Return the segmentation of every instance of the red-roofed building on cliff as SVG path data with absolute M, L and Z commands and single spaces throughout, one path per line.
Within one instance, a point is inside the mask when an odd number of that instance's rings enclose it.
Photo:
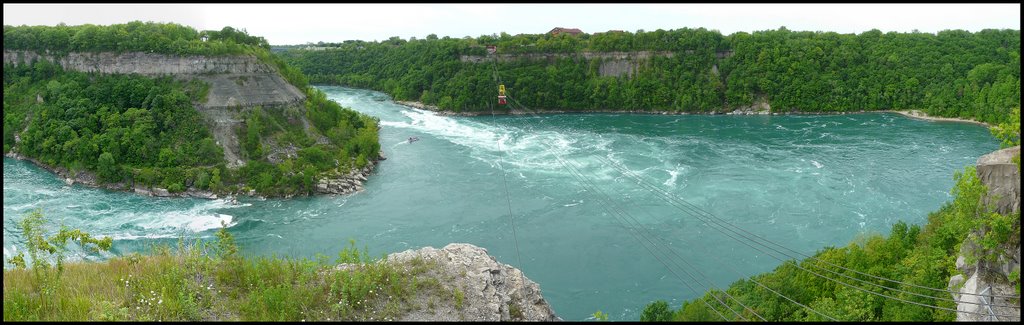
M 553 36 L 558 36 L 559 34 L 563 34 L 563 33 L 575 36 L 576 35 L 581 33 L 583 32 L 579 29 L 575 28 L 567 28 L 557 27 L 548 32 Z

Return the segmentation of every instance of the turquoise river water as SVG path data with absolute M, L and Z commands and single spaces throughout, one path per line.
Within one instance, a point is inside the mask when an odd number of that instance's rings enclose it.
M 924 224 L 928 214 L 949 200 L 953 173 L 975 163 L 978 157 L 999 147 L 986 128 L 971 124 L 928 122 L 885 113 L 815 116 L 750 116 L 570 114 L 566 115 L 446 117 L 397 105 L 380 92 L 323 86 L 331 99 L 381 120 L 380 142 L 387 159 L 379 165 L 361 192 L 352 195 L 278 199 L 241 198 L 237 206 L 221 200 L 155 198 L 65 184 L 52 174 L 29 163 L 5 158 L 3 168 L 4 259 L 24 248 L 15 221 L 39 207 L 50 220 L 116 239 L 112 252 L 94 255 L 75 252 L 75 258 L 98 260 L 146 249 L 153 243 L 175 243 L 179 237 L 210 237 L 225 220 L 245 254 L 311 257 L 318 253 L 334 256 L 351 238 L 375 255 L 456 242 L 471 243 L 485 248 L 501 262 L 518 267 L 541 286 L 542 292 L 559 316 L 568 320 L 585 320 L 598 309 L 619 320 L 637 319 L 646 303 L 661 298 L 675 306 L 712 286 L 721 288 L 740 278 L 774 269 L 780 261 L 753 249 L 661 199 L 648 186 L 675 196 L 733 225 L 807 255 L 829 245 L 840 246 L 865 233 L 886 233 L 895 221 Z

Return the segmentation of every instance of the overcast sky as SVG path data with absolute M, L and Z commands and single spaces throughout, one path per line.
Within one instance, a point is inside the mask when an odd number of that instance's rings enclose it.
M 784 27 L 796 31 L 833 31 L 841 33 L 859 33 L 869 30 L 908 32 L 915 30 L 932 33 L 948 29 L 962 29 L 974 32 L 987 28 L 1020 30 L 1020 4 L 149 4 L 141 5 L 105 4 L 8 4 L 4 3 L 4 25 L 55 25 L 63 22 L 68 25 L 94 24 L 105 25 L 130 22 L 134 20 L 177 23 L 191 26 L 199 30 L 219 29 L 228 26 L 246 30 L 253 35 L 265 37 L 271 44 L 280 45 L 323 41 L 336 42 L 353 39 L 372 41 L 386 39 L 393 36 L 422 38 L 432 33 L 442 37 L 474 37 L 505 32 L 513 35 L 545 33 L 555 27 L 578 28 L 587 33 L 620 30 L 630 31 L 703 27 L 729 34 L 739 31 L 750 32 Z

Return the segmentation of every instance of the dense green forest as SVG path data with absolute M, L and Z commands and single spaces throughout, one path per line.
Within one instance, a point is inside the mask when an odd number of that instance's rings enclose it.
M 187 27 L 171 24 L 131 23 L 111 26 L 5 27 L 5 49 L 43 50 L 52 44 L 56 51 L 98 51 L 110 48 L 92 43 L 28 42 L 25 37 L 66 37 L 77 40 L 82 33 L 103 35 L 92 40 L 122 51 L 167 50 L 154 47 L 164 43 L 190 42 L 203 34 L 210 38 L 190 54 L 235 54 L 225 49 L 241 49 L 279 67 L 284 76 L 308 95 L 304 107 L 267 110 L 256 107 L 243 112 L 244 125 L 238 134 L 246 164 L 238 170 L 225 166 L 223 150 L 213 139 L 208 125 L 193 105 L 203 102 L 209 86 L 196 78 L 189 81 L 133 75 L 107 75 L 65 71 L 57 64 L 44 60 L 27 65 L 4 65 L 4 152 L 16 147 L 19 153 L 55 167 L 63 167 L 73 172 L 93 171 L 101 182 L 135 184 L 165 188 L 172 192 L 179 192 L 191 187 L 221 193 L 232 193 L 249 187 L 264 195 L 312 194 L 316 179 L 327 174 L 345 174 L 352 168 L 361 168 L 378 155 L 377 121 L 373 118 L 342 107 L 305 83 L 305 76 L 269 52 L 265 41 L 228 27 L 220 31 L 196 32 Z M 296 156 L 283 158 L 279 164 L 271 163 L 268 157 L 270 145 L 297 147 Z M 302 118 L 308 119 L 314 127 L 308 131 L 303 128 Z M 15 147 L 15 133 L 21 139 Z M 316 141 L 322 134 L 326 141 Z
M 792 31 L 785 29 L 736 33 L 726 36 L 702 28 L 570 35 L 494 35 L 460 39 L 431 35 L 424 39 L 403 40 L 397 37 L 378 42 L 352 41 L 316 44 L 314 49 L 294 48 L 283 52 L 283 58 L 309 75 L 313 83 L 330 83 L 385 91 L 399 100 L 415 100 L 455 112 L 487 110 L 495 101 L 497 90 L 490 58 L 482 63 L 460 62 L 460 55 L 486 57 L 485 45 L 496 45 L 498 54 L 561 53 L 549 59 L 523 59 L 497 62 L 498 73 L 510 93 L 522 105 L 532 109 L 575 110 L 619 110 L 689 112 L 723 112 L 767 100 L 773 112 L 839 112 L 869 110 L 921 109 L 932 115 L 968 118 L 998 124 L 1020 101 L 1020 30 L 985 30 L 975 33 L 951 29 L 934 34 L 869 31 L 858 34 Z M 655 55 L 640 65 L 635 75 L 600 76 L 601 64 L 610 59 L 584 58 L 583 53 L 608 52 L 671 52 L 674 56 Z
M 262 37 L 250 35 L 244 30 L 238 30 L 228 26 L 219 31 L 198 31 L 190 27 L 172 23 L 161 23 L 135 21 L 127 23 L 106 26 L 90 25 L 69 26 L 62 24 L 55 26 L 4 26 L 4 50 L 22 50 L 61 56 L 73 52 L 113 52 L 117 53 L 134 52 L 153 53 L 182 56 L 193 55 L 214 56 L 237 55 L 254 55 L 263 61 L 274 65 L 287 80 L 300 89 L 305 89 L 308 84 L 306 77 L 297 69 L 286 64 L 281 58 L 270 54 L 270 44 Z
M 62 24 L 55 26 L 4 26 L 4 49 L 31 50 L 41 52 L 47 51 L 52 53 L 87 52 L 143 52 L 182 55 L 232 55 L 253 53 L 260 49 L 269 50 L 270 46 L 263 37 L 248 35 L 247 31 L 226 27 L 219 31 L 198 31 L 190 27 L 172 23 L 159 23 L 135 21 L 125 24 L 117 24 L 106 26 L 90 25 L 69 26 Z

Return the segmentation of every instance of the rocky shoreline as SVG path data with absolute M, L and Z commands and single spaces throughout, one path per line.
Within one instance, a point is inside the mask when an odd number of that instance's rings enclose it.
M 152 197 L 188 197 L 206 199 L 217 199 L 222 197 L 211 191 L 201 190 L 191 187 L 182 192 L 172 193 L 166 189 L 157 187 L 148 187 L 131 183 L 122 182 L 112 183 L 100 183 L 94 173 L 87 171 L 81 171 L 74 173 L 62 167 L 53 167 L 32 158 L 13 152 L 5 153 L 4 157 L 28 161 L 59 176 L 68 186 L 78 183 L 91 187 L 119 191 L 129 192 Z M 315 188 L 316 194 L 348 195 L 363 190 L 363 184 L 379 162 L 386 159 L 381 151 L 377 160 L 370 160 L 364 168 L 351 171 L 347 174 L 338 176 L 319 179 Z M 228 193 L 223 198 L 234 201 L 237 196 L 263 197 L 256 194 L 255 189 L 247 192 L 239 191 L 235 193 Z M 283 198 L 291 198 L 291 194 Z
M 931 116 L 919 110 L 903 110 L 899 111 L 887 111 L 890 112 L 897 113 L 904 116 L 912 118 L 930 121 L 945 122 L 957 122 L 977 124 L 982 126 L 991 127 L 988 123 L 967 119 L 957 118 L 939 117 Z
M 379 162 L 387 159 L 381 151 L 377 159 L 368 161 L 367 166 L 361 169 L 353 169 L 347 174 L 334 178 L 323 178 L 318 181 L 315 187 L 315 191 L 320 194 L 324 194 L 345 195 L 364 190 L 363 184 Z
M 955 122 L 970 123 L 990 127 L 988 123 L 967 119 L 930 116 L 919 110 L 867 110 L 836 112 L 770 112 L 767 107 L 752 106 L 739 108 L 732 111 L 724 112 L 715 111 L 701 113 L 687 112 L 621 110 L 600 110 L 578 111 L 554 110 L 535 110 L 531 112 L 522 110 L 506 110 L 492 112 L 496 115 L 522 115 L 571 114 L 631 114 L 654 115 L 777 115 L 839 115 L 869 113 L 895 113 L 911 118 L 941 122 Z M 436 106 L 424 104 L 420 102 L 404 101 L 394 101 L 398 104 L 415 109 L 432 111 L 441 116 L 472 116 L 491 115 L 491 111 L 454 112 L 441 110 Z

